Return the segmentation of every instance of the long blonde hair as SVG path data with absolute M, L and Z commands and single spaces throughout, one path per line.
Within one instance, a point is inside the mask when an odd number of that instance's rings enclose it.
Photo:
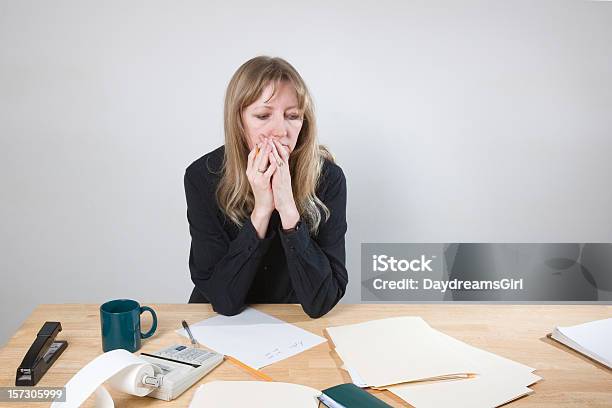
M 290 156 L 290 167 L 293 193 L 297 208 L 302 219 L 307 225 L 311 233 L 316 233 L 321 221 L 320 208 L 325 215 L 325 221 L 330 217 L 330 211 L 316 195 L 315 191 L 321 175 L 324 159 L 334 161 L 329 151 L 317 142 L 314 109 L 312 100 L 305 83 L 293 66 L 283 59 L 264 56 L 258 56 L 247 61 L 235 72 L 228 85 L 225 97 L 224 114 L 225 147 L 222 174 L 216 193 L 218 205 L 229 219 L 241 227 L 254 208 L 254 197 L 245 173 L 249 149 L 241 117 L 243 109 L 257 100 L 266 86 L 271 83 L 273 87 L 273 96 L 276 91 L 276 85 L 281 81 L 287 81 L 293 85 L 297 95 L 299 111 L 303 113 L 303 123 L 295 147 Z

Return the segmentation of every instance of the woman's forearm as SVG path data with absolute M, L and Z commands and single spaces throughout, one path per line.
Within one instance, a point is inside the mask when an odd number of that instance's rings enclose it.
M 271 215 L 271 213 L 260 211 L 255 208 L 251 214 L 251 221 L 257 232 L 258 239 L 263 239 L 266 235 Z

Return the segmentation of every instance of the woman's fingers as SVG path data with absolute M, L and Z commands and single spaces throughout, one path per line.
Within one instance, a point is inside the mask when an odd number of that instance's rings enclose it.
M 268 158 L 269 148 L 267 144 L 263 144 L 260 148 L 260 152 L 255 159 L 254 164 L 255 171 L 256 170 L 262 173 L 265 171 L 268 164 Z
M 275 140 L 274 143 L 277 153 L 282 159 L 284 162 L 288 164 L 289 157 L 289 153 L 287 148 L 279 142 Z
M 274 142 L 271 146 L 272 148 L 271 159 L 275 161 L 279 167 L 281 167 L 285 164 L 283 159 L 282 158 L 279 154 L 278 150 Z
M 247 157 L 248 161 L 247 162 L 247 170 L 251 168 L 252 168 L 255 157 L 256 157 L 259 150 L 258 146 L 256 145 L 249 153 Z
M 264 140 L 263 142 L 257 143 L 248 156 L 248 169 L 251 169 L 254 175 L 260 174 L 269 177 L 281 166 L 288 165 L 289 153 L 285 147 L 279 142 L 275 140 Z
M 273 160 L 272 162 L 271 160 L 270 165 L 263 175 L 264 176 L 267 178 L 270 178 L 273 174 L 275 171 L 277 167 L 276 163 Z

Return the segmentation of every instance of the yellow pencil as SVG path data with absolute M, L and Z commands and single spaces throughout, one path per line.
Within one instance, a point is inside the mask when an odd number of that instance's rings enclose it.
M 237 366 L 244 369 L 254 376 L 265 381 L 273 381 L 273 379 L 260 371 L 253 368 L 230 356 L 226 355 L 225 359 Z

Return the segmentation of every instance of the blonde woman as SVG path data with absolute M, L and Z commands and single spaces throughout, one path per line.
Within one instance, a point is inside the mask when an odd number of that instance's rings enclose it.
M 346 180 L 340 167 L 336 165 L 328 151 L 317 143 L 313 105 L 307 87 L 298 72 L 284 59 L 261 56 L 247 61 L 234 74 L 226 90 L 224 113 L 225 144 L 197 160 L 187 168 L 184 179 L 191 240 L 189 266 L 194 287 L 189 303 L 210 302 L 215 311 L 224 315 L 235 315 L 250 303 L 300 303 L 309 317 L 318 318 L 330 311 L 344 295 L 348 279 L 345 263 L 346 203 Z

